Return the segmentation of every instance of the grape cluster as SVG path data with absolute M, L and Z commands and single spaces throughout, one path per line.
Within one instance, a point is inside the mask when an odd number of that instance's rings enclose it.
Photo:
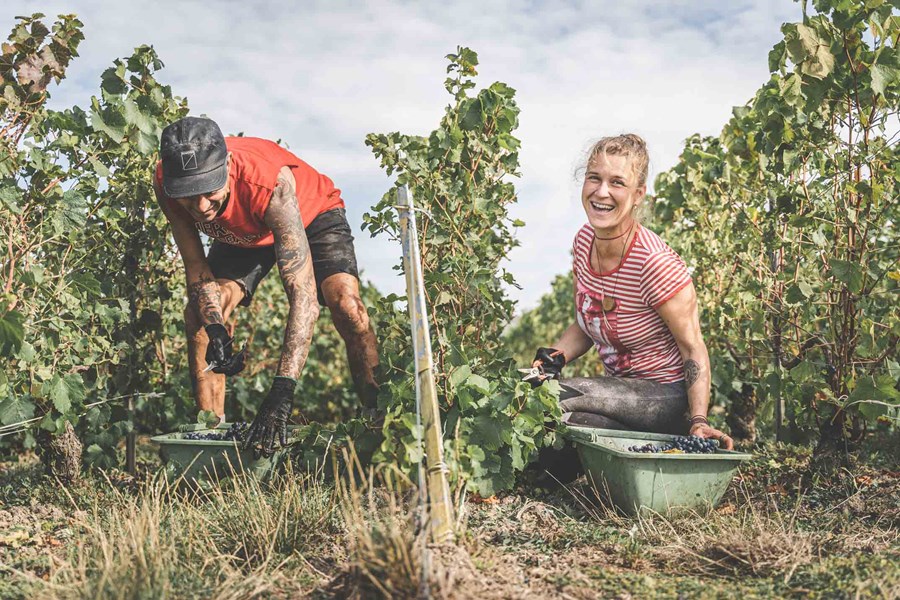
M 198 432 L 190 432 L 182 434 L 181 438 L 188 440 L 230 441 L 234 441 L 243 442 L 249 425 L 247 422 L 235 422 L 230 425 L 229 429 L 222 431 Z
M 712 439 L 708 439 L 697 436 L 677 436 L 669 443 L 658 445 L 650 443 L 641 446 L 637 445 L 628 447 L 628 451 L 642 453 L 659 453 L 673 451 L 678 451 L 691 454 L 696 453 L 712 453 L 716 452 L 718 445 L 716 441 Z

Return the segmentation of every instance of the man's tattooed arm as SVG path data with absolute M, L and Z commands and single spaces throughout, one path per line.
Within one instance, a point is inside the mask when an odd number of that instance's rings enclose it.
M 189 303 L 196 311 L 203 325 L 215 324 L 223 324 L 220 292 L 209 268 L 201 240 L 192 220 L 187 217 L 186 213 L 173 210 L 155 176 L 153 176 L 153 187 L 158 203 L 170 224 L 175 241 L 184 263 L 186 275 Z
M 221 296 L 219 287 L 213 277 L 201 274 L 199 280 L 188 285 L 188 295 L 190 303 L 195 307 L 203 325 L 207 325 L 216 323 L 220 325 L 224 323 L 221 307 Z
M 316 295 L 316 288 L 309 247 L 298 206 L 294 178 L 289 168 L 283 167 L 279 174 L 276 187 L 263 219 L 273 232 L 276 261 L 290 305 L 281 358 L 276 375 L 297 379 L 307 359 L 313 330 L 319 311 Z

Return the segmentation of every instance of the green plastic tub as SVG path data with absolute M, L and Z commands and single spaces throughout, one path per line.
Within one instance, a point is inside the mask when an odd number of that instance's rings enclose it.
M 288 454 L 287 449 L 279 449 L 270 457 L 254 458 L 252 451 L 241 448 L 239 443 L 234 441 L 198 440 L 184 439 L 184 434 L 191 432 L 210 432 L 216 430 L 227 430 L 231 425 L 223 423 L 212 429 L 200 424 L 180 427 L 182 431 L 156 436 L 151 439 L 160 446 L 160 455 L 170 473 L 176 477 L 182 477 L 190 483 L 200 483 L 224 478 L 236 473 L 246 473 L 262 480 L 267 480 L 282 467 Z
M 626 449 L 631 446 L 672 441 L 676 436 L 672 435 L 569 426 L 564 429 L 563 435 L 575 443 L 583 466 L 588 477 L 601 492 L 605 492 L 616 507 L 626 514 L 634 515 L 647 510 L 660 513 L 670 513 L 674 511 L 710 511 L 720 501 L 732 479 L 733 473 L 741 463 L 752 458 L 751 454 L 733 451 L 719 450 L 711 454 L 675 454 L 630 452 Z

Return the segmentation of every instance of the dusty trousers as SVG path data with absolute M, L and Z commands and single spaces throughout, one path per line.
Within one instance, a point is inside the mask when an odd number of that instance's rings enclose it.
M 563 413 L 562 421 L 570 425 L 621 430 L 627 430 L 686 435 L 690 429 L 687 395 L 684 382 L 672 383 L 660 383 L 648 380 L 616 377 L 588 377 L 561 379 L 560 405 Z
M 560 405 L 563 413 L 561 421 L 569 425 L 620 430 L 627 430 L 686 435 L 690 427 L 687 396 L 684 382 L 665 384 L 647 380 L 610 377 L 561 379 Z M 536 483 L 542 487 L 553 487 L 571 482 L 583 473 L 575 446 L 567 442 L 562 449 L 544 448 L 540 451 L 537 462 L 530 468 L 539 472 Z

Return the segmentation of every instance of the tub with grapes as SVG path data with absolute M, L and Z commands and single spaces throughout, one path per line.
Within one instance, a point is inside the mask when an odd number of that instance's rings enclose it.
M 663 513 L 690 511 L 705 512 L 715 507 L 724 494 L 736 470 L 741 463 L 752 458 L 751 454 L 719 449 L 707 454 L 694 453 L 638 452 L 633 450 L 648 444 L 663 447 L 670 445 L 678 436 L 661 434 L 569 426 L 562 429 L 562 435 L 574 443 L 588 478 L 602 495 L 606 495 L 619 510 L 628 515 L 634 515 L 644 511 Z
M 189 483 L 204 483 L 228 477 L 237 473 L 245 473 L 261 480 L 266 480 L 283 467 L 288 455 L 288 450 L 279 448 L 271 457 L 254 458 L 252 451 L 243 449 L 238 440 L 189 439 L 211 433 L 223 434 L 232 428 L 232 424 L 222 423 L 213 429 L 201 424 L 182 426 L 178 432 L 156 436 L 151 439 L 160 446 L 159 452 L 168 472 L 174 477 L 180 478 Z

